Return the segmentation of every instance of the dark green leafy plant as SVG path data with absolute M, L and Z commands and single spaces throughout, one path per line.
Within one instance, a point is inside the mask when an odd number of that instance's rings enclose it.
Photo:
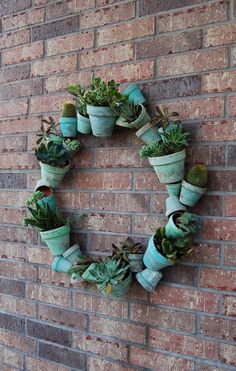
M 180 229 L 188 234 L 194 234 L 198 232 L 201 226 L 200 219 L 197 215 L 186 212 L 185 212 L 181 214 L 176 218 L 176 223 L 179 229 Z
M 140 115 L 141 111 L 141 106 L 130 101 L 126 101 L 118 105 L 113 107 L 114 112 L 119 116 L 123 118 L 127 123 L 131 123 L 137 119 Z
M 62 112 L 61 116 L 65 118 L 76 118 L 77 116 L 76 109 L 75 105 L 69 102 L 65 102 L 63 106 Z
M 31 214 L 31 216 L 24 219 L 24 224 L 25 226 L 29 226 L 37 229 L 41 231 L 47 231 L 62 227 L 63 226 L 69 222 L 69 219 L 65 220 L 59 215 L 58 211 L 56 211 L 52 210 L 48 204 L 42 205 L 38 205 L 36 202 L 35 207 L 36 208 L 28 207 L 27 208 Z
M 61 167 L 66 166 L 69 162 L 69 155 L 67 151 L 65 149 L 62 144 L 57 144 L 53 142 L 49 142 L 48 144 L 42 143 L 40 145 L 35 151 L 35 156 L 36 154 L 37 159 L 43 163 L 45 163 L 55 167 L 57 166 Z
M 130 237 L 127 237 L 125 241 L 121 241 L 117 247 L 115 244 L 112 244 L 113 250 L 113 256 L 112 254 L 113 259 L 122 261 L 129 262 L 128 255 L 131 254 L 140 254 L 143 247 L 141 243 L 134 243 Z
M 81 147 L 81 143 L 76 139 L 72 140 L 69 138 L 68 137 L 65 141 L 65 143 L 69 146 L 72 151 L 79 151 L 79 150 Z
M 26 201 L 26 205 L 29 206 L 35 205 L 38 201 L 45 197 L 44 193 L 40 191 L 35 191 L 31 197 Z
M 86 104 L 94 106 L 100 106 L 102 107 L 107 106 L 114 107 L 118 103 L 123 101 L 127 99 L 118 91 L 119 84 L 114 81 L 115 80 L 110 80 L 107 84 L 99 78 L 94 78 L 89 89 L 85 95 L 85 98 Z
M 173 123 L 170 119 L 172 117 L 176 117 L 180 115 L 176 112 L 170 112 L 166 106 L 163 108 L 163 112 L 157 105 L 156 110 L 156 116 L 152 118 L 151 122 L 150 122 L 153 126 L 157 126 L 161 127 L 162 126 L 164 130 L 167 128 L 171 121 Z M 175 121 L 176 124 L 180 123 L 180 121 Z
M 82 116 L 88 117 L 88 116 L 86 108 L 86 103 L 85 99 L 86 91 L 83 89 L 82 88 L 80 84 L 79 83 L 74 85 L 70 84 L 68 85 L 67 89 L 69 93 L 75 97 L 76 107 L 79 112 Z
M 41 121 L 41 125 L 40 132 L 37 134 L 35 134 L 39 137 L 35 144 L 39 145 L 41 142 L 45 142 L 48 140 L 46 139 L 50 137 L 50 135 L 60 136 L 57 133 L 57 129 L 56 129 L 59 124 L 60 123 L 56 124 L 53 118 L 54 117 L 49 116 L 48 119 L 42 119 Z M 48 125 L 47 129 L 45 129 L 44 124 Z

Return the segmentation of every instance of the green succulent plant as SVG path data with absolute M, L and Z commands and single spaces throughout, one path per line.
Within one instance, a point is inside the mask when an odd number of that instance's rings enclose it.
M 60 123 L 56 124 L 52 116 L 49 116 L 48 119 L 42 119 L 41 122 L 40 132 L 35 135 L 39 137 L 35 144 L 39 145 L 42 142 L 46 142 L 47 140 L 50 136 L 51 135 L 59 136 L 57 133 L 57 127 L 59 124 Z M 45 129 L 44 124 L 48 125 L 47 129 Z
M 38 160 L 42 162 L 50 165 L 55 167 L 59 166 L 62 167 L 68 164 L 69 162 L 69 155 L 67 151 L 65 149 L 62 144 L 57 144 L 53 142 L 50 142 L 46 144 L 41 142 L 40 146 L 35 149 L 35 154 Z
M 197 215 L 186 212 L 184 212 L 177 217 L 176 222 L 177 225 L 180 229 L 188 234 L 194 234 L 198 232 L 200 228 L 201 224 L 200 219 Z
M 36 203 L 35 208 L 29 207 L 27 207 L 27 208 L 31 214 L 31 216 L 24 219 L 24 224 L 25 226 L 29 226 L 41 231 L 47 231 L 62 227 L 70 221 L 68 219 L 66 220 L 62 218 L 57 210 L 56 211 L 52 210 L 48 204 L 42 205 L 40 205 Z
M 39 191 L 35 191 L 31 197 L 26 201 L 26 205 L 29 206 L 35 205 L 38 201 L 45 197 L 45 194 L 43 192 Z
M 112 291 L 112 287 L 120 283 L 124 280 L 126 274 L 129 268 L 129 265 L 125 265 L 125 263 L 118 260 L 118 261 L 111 258 L 107 258 L 107 259 L 101 262 L 96 262 L 94 268 L 90 270 L 89 275 L 88 281 L 97 284 L 98 289 L 104 291 L 109 296 Z
M 81 147 L 81 143 L 76 139 L 72 140 L 69 138 L 68 137 L 65 141 L 65 143 L 69 146 L 71 150 L 75 151 L 79 151 Z
M 201 188 L 205 188 L 207 183 L 207 170 L 206 166 L 202 163 L 197 163 L 199 164 L 194 165 L 189 171 L 187 175 L 187 182 L 193 185 Z
M 165 130 L 172 121 L 170 121 L 171 116 L 172 117 L 176 117 L 180 115 L 176 112 L 170 112 L 166 106 L 163 107 L 163 112 L 157 105 L 156 110 L 156 116 L 152 118 L 151 122 L 150 122 L 153 126 L 157 126 L 161 127 L 162 126 Z M 174 123 L 178 124 L 181 121 L 175 121 Z
M 113 250 L 113 256 L 112 254 L 113 259 L 122 261 L 129 262 L 128 255 L 131 254 L 140 254 L 143 247 L 141 243 L 134 243 L 130 237 L 127 237 L 126 240 L 120 242 L 118 246 L 117 246 L 114 244 L 112 244 Z
M 118 103 L 123 101 L 127 99 L 118 91 L 119 84 L 117 83 L 113 80 L 108 81 L 107 85 L 102 79 L 98 78 L 93 78 L 89 89 L 85 95 L 85 98 L 86 104 L 94 106 L 108 106 L 113 107 Z
M 70 84 L 68 85 L 67 89 L 69 93 L 75 97 L 75 105 L 77 109 L 82 116 L 88 117 L 87 111 L 86 108 L 86 103 L 85 99 L 86 91 L 83 89 L 82 88 L 80 84 L 79 83 L 74 85 Z
M 114 112 L 119 116 L 123 118 L 127 123 L 131 123 L 137 119 L 140 115 L 141 111 L 141 106 L 130 101 L 125 101 L 120 104 L 116 106 L 113 107 Z
M 65 118 L 76 118 L 77 116 L 76 108 L 74 104 L 70 102 L 65 102 L 63 106 L 62 112 L 61 116 Z
M 75 274 L 79 277 L 83 276 L 82 275 L 87 269 L 91 263 L 90 262 L 88 257 L 84 255 L 82 255 L 78 257 L 78 260 L 76 264 L 75 264 L 69 269 L 68 274 L 71 275 Z

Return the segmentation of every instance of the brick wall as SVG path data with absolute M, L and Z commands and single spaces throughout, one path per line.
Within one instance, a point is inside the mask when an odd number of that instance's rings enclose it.
M 73 369 L 125 371 L 123 370 L 197 371 L 236 370 L 236 351 L 234 343 L 236 328 L 235 264 L 236 260 L 236 175 L 234 166 L 236 157 L 236 123 L 234 117 L 236 113 L 236 1 L 180 0 L 66 0 L 57 2 L 52 0 L 1 0 L 0 134 L 0 347 L 1 353 L 0 370 L 64 371 Z M 152 295 L 148 295 L 140 286 L 134 284 L 129 295 L 118 300 L 106 300 L 90 287 L 82 286 L 72 287 L 66 275 L 51 272 L 50 265 L 52 260 L 47 248 L 41 244 L 35 231 L 21 227 L 26 212 L 24 205 L 40 175 L 39 168 L 34 156 L 35 134 L 40 125 L 40 119 L 50 113 L 58 118 L 62 102 L 67 99 L 66 84 L 81 81 L 86 87 L 93 74 L 108 79 L 113 78 L 124 84 L 135 80 L 142 85 L 152 110 L 157 103 L 166 103 L 170 108 L 178 111 L 192 135 L 193 144 L 188 151 L 188 165 L 203 159 L 209 167 L 209 191 L 195 210 L 203 216 L 203 227 L 194 251 L 180 266 L 165 270 L 163 281 Z M 88 214 L 82 225 L 74 225 L 73 239 L 80 242 L 85 252 L 106 256 L 111 250 L 111 244 L 129 235 L 144 241 L 165 220 L 163 212 L 166 194 L 148 162 L 139 160 L 138 151 L 140 143 L 129 130 L 117 129 L 111 139 L 100 139 L 90 136 L 82 137 L 84 148 L 75 159 L 73 168 L 58 193 L 58 203 L 68 212 L 80 210 Z

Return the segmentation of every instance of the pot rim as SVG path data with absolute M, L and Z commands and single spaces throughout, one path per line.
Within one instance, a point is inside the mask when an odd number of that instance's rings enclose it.
M 182 180 L 182 184 L 183 188 L 185 188 L 193 192 L 198 193 L 202 195 L 206 192 L 207 188 L 203 188 L 193 185 L 190 183 L 184 180 Z
M 159 166 L 172 164 L 176 162 L 178 162 L 185 159 L 186 157 L 186 150 L 184 149 L 180 151 L 175 153 L 163 156 L 155 157 L 148 157 L 149 161 L 152 166 Z
M 75 244 L 72 246 L 67 250 L 65 251 L 67 252 L 63 253 L 63 257 L 66 258 L 72 254 L 77 250 L 80 250 L 80 246 L 77 244 Z

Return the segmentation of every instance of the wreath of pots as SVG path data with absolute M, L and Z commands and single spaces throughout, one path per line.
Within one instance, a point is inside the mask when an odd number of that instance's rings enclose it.
M 200 227 L 200 218 L 186 209 L 196 205 L 202 195 L 206 192 L 207 176 L 207 169 L 203 163 L 198 163 L 191 168 L 185 178 L 185 165 L 186 153 L 185 149 L 188 145 L 190 134 L 183 130 L 181 122 L 177 119 L 178 113 L 169 111 L 167 107 L 162 110 L 157 106 L 155 117 L 151 118 L 145 107 L 145 99 L 138 85 L 134 84 L 128 86 L 121 94 L 118 89 L 119 84 L 112 80 L 106 83 L 99 78 L 93 78 L 90 87 L 86 92 L 79 84 L 68 86 L 68 92 L 74 96 L 75 104 L 68 102 L 64 104 L 60 120 L 61 135 L 57 130 L 58 125 L 52 117 L 42 120 L 41 129 L 38 136 L 35 154 L 39 162 L 41 170 L 41 178 L 37 183 L 32 196 L 27 202 L 27 208 L 30 214 L 24 220 L 24 225 L 32 227 L 39 231 L 41 238 L 46 244 L 54 258 L 52 265 L 53 271 L 70 274 L 72 283 L 86 281 L 97 285 L 98 289 L 106 296 L 117 297 L 124 295 L 129 289 L 134 276 L 148 292 L 153 292 L 162 277 L 161 269 L 179 263 L 183 257 L 191 252 L 194 238 Z M 165 184 L 169 195 L 166 201 L 166 212 L 167 222 L 165 226 L 160 226 L 150 238 L 146 249 L 139 243 L 135 243 L 128 237 L 117 245 L 113 244 L 113 255 L 103 260 L 95 261 L 83 254 L 78 244 L 70 245 L 71 218 L 64 219 L 56 206 L 54 191 L 58 186 L 70 168 L 72 157 L 82 147 L 76 135 L 92 134 L 99 137 L 110 137 L 116 125 L 132 129 L 139 138 L 145 143 L 140 150 L 141 159 L 147 158 L 155 171 L 160 182 Z

